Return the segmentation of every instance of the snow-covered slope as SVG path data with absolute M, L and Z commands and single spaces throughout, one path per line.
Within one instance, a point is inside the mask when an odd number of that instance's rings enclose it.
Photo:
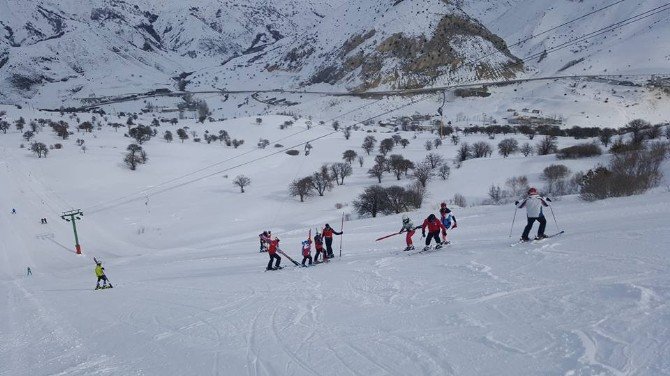
M 440 251 L 413 255 L 402 253 L 403 239 L 398 236 L 379 243 L 373 240 L 400 229 L 400 216 L 345 220 L 342 258 L 311 268 L 293 268 L 284 257 L 282 271 L 264 273 L 268 255 L 258 252 L 257 233 L 270 228 L 281 240 L 282 249 L 299 261 L 300 242 L 310 229 L 329 223 L 338 229 L 341 212 L 351 213 L 351 200 L 374 180 L 365 175 L 373 156 L 338 188 L 302 203 L 286 194 L 287 182 L 316 170 L 324 162 L 340 161 L 344 148 L 357 149 L 368 132 L 353 132 L 350 141 L 320 125 L 307 130 L 302 121 L 284 131 L 277 128 L 286 117 L 263 117 L 261 126 L 252 117 L 202 125 L 183 120 L 177 125 L 199 133 L 224 131 L 248 141 L 237 150 L 214 144 L 153 139 L 144 144 L 150 161 L 133 172 L 120 165 L 128 139 L 108 127 L 59 141 L 48 129 L 38 134 L 37 141 L 64 144 L 41 160 L 20 148 L 21 134 L 13 128 L 0 136 L 0 294 L 4 300 L 0 307 L 0 375 L 66 374 L 71 375 L 183 375 L 187 374 L 254 375 L 501 375 L 544 374 L 663 375 L 669 373 L 670 262 L 668 258 L 670 194 L 663 188 L 642 196 L 586 203 L 571 196 L 552 202 L 557 224 L 550 217 L 549 232 L 565 228 L 566 234 L 541 243 L 509 247 L 513 206 L 453 207 L 459 226 L 448 234 L 453 244 Z M 527 174 L 532 184 L 540 184 L 539 171 L 556 160 L 551 156 L 469 160 L 446 181 L 431 181 L 423 209 L 409 213 L 416 224 L 436 209 L 439 202 L 462 192 L 471 203 L 482 199 L 491 183 L 499 184 L 512 175 Z M 309 156 L 271 155 L 277 148 L 257 149 L 254 142 L 261 133 L 273 142 L 290 146 L 321 135 Z M 72 225 L 59 219 L 62 210 L 82 208 L 85 216 L 77 223 L 84 256 L 73 254 Z M 417 162 L 427 154 L 422 145 L 433 135 L 401 133 L 411 141 L 407 148 L 393 150 Z M 95 291 L 92 257 L 102 259 L 115 289 Z M 605 158 L 562 161 L 575 171 L 592 167 Z M 239 173 L 253 180 L 244 195 L 230 182 Z M 9 110 L 9 116 L 60 118 L 60 114 Z M 437 152 L 450 159 L 456 151 L 456 145 L 442 145 Z M 514 238 L 521 232 L 523 214 L 517 215 Z M 409 183 L 386 176 L 383 185 Z M 463 141 L 478 142 L 484 137 L 468 135 Z M 85 152 L 77 146 L 76 139 L 84 140 Z M 159 131 L 176 128 L 163 123 Z M 562 146 L 576 141 L 560 139 Z M 24 276 L 29 265 L 34 275 Z

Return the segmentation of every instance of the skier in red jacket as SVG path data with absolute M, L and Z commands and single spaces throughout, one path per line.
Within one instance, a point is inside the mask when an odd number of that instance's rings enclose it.
M 312 241 L 311 239 L 307 239 L 301 243 L 302 245 L 302 256 L 303 254 L 302 266 L 305 267 L 307 262 L 308 260 L 311 267 L 312 263 L 311 248 Z
M 344 233 L 342 232 L 337 232 L 328 225 L 327 223 L 322 231 L 322 235 L 325 240 L 326 247 L 327 251 L 327 257 L 330 258 L 334 257 L 333 249 L 332 248 L 333 234 L 337 235 L 341 235 Z
M 314 237 L 314 244 L 316 252 L 315 256 L 314 257 L 314 263 L 320 262 L 319 261 L 319 255 L 323 255 L 322 258 L 323 261 L 327 261 L 327 257 L 323 247 L 323 239 L 321 235 L 317 232 L 315 236 Z
M 268 252 L 270 259 L 267 266 L 266 270 L 275 270 L 280 269 L 281 258 L 277 253 L 278 248 L 280 239 L 276 238 L 272 240 L 271 240 L 268 248 Z M 272 266 L 273 260 L 277 260 L 276 261 L 274 268 Z
M 426 239 L 424 250 L 428 250 L 432 239 L 434 238 L 436 243 L 436 248 L 439 248 L 441 245 L 439 234 L 441 229 L 443 235 L 446 235 L 446 228 L 442 222 L 434 214 L 430 214 L 427 219 L 423 222 L 422 229 L 422 237 L 426 237 L 426 228 L 428 228 L 428 236 Z

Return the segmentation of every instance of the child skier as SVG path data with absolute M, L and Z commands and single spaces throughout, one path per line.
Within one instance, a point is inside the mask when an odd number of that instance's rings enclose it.
M 544 232 L 546 227 L 546 220 L 543 214 L 542 207 L 548 207 L 549 205 L 546 201 L 552 202 L 550 201 L 552 200 L 541 197 L 538 193 L 536 188 L 530 188 L 528 192 L 528 197 L 520 202 L 516 200 L 515 205 L 519 208 L 527 208 L 527 224 L 522 234 L 521 241 L 530 241 L 528 236 L 536 219 L 540 224 L 536 239 L 542 239 L 547 237 Z
M 322 260 L 321 262 L 327 261 L 327 257 L 324 250 L 323 245 L 323 239 L 320 233 L 317 232 L 315 236 L 314 237 L 314 242 L 316 253 L 314 257 L 314 263 L 318 263 L 319 261 L 319 255 L 322 255 Z
M 448 208 L 446 203 L 442 202 L 440 210 L 441 217 L 441 221 L 447 230 L 457 228 L 457 222 L 455 217 L 452 213 L 450 209 Z M 447 236 L 446 232 L 443 232 L 442 239 L 443 244 L 449 244 L 449 241 L 447 240 Z M 453 221 L 453 226 L 452 224 Z
M 302 241 L 302 256 L 303 254 L 302 266 L 305 267 L 306 265 L 306 261 L 310 261 L 309 262 L 310 267 L 312 265 L 311 246 L 312 240 L 310 239 L 306 239 L 308 240 Z
M 422 226 L 415 227 L 414 225 L 407 215 L 402 215 L 402 227 L 399 232 L 399 234 L 405 232 L 407 233 L 406 238 L 406 247 L 403 251 L 409 251 L 415 249 L 413 245 L 412 238 L 415 233 L 415 230 Z
M 266 270 L 276 270 L 281 269 L 280 265 L 281 261 L 281 258 L 277 253 L 278 248 L 280 239 L 276 238 L 273 240 L 271 240 L 268 248 L 268 252 L 270 259 L 267 266 Z M 272 266 L 273 260 L 277 260 L 276 261 L 274 268 Z
M 426 237 L 426 228 L 428 228 L 428 236 L 426 239 L 426 245 L 423 250 L 428 250 L 432 239 L 434 239 L 436 243 L 436 248 L 440 248 L 442 244 L 440 241 L 440 229 L 443 235 L 446 235 L 446 228 L 442 222 L 433 214 L 430 214 L 427 218 L 423 223 L 422 228 L 422 237 Z
M 327 257 L 329 258 L 333 258 L 334 256 L 333 250 L 332 248 L 333 234 L 337 235 L 341 235 L 344 233 L 342 232 L 337 232 L 328 225 L 327 223 L 322 231 L 322 235 L 324 239 L 325 237 L 325 241 L 327 252 Z
M 96 260 L 96 264 L 95 273 L 97 277 L 96 288 L 94 289 L 103 289 L 108 288 L 107 284 L 108 280 L 104 272 L 105 269 L 102 266 L 101 262 Z M 103 286 L 99 285 L 100 281 L 103 281 Z M 109 288 L 113 287 L 111 283 L 109 283 Z
M 266 252 L 269 244 L 270 244 L 271 240 L 271 231 L 267 230 L 269 231 L 264 231 L 260 234 L 259 235 L 260 244 L 260 248 L 259 252 Z

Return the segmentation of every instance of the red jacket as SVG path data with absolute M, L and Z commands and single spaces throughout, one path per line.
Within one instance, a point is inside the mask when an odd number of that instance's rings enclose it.
M 322 251 L 323 249 L 323 244 L 322 240 L 320 236 L 315 236 L 314 239 L 315 250 Z
M 324 228 L 322 231 L 322 236 L 325 238 L 332 238 L 334 233 L 336 235 L 340 235 L 343 233 L 334 231 L 332 228 Z
M 268 253 L 271 254 L 276 254 L 278 247 L 279 241 L 276 239 L 271 241 L 268 249 Z
M 428 229 L 429 233 L 435 232 L 439 232 L 441 230 L 446 233 L 446 228 L 438 218 L 433 219 L 435 220 L 430 221 L 427 219 L 423 222 L 422 229 L 425 233 L 426 226 Z

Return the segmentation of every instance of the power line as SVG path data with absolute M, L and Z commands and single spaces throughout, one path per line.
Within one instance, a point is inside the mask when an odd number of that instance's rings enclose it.
M 665 11 L 670 10 L 670 3 L 666 4 L 638 14 L 607 26 L 591 32 L 549 48 L 549 49 L 530 55 L 521 60 L 527 60 L 539 57 L 547 53 L 557 51 L 587 40 L 591 38 L 605 34 L 626 26 L 643 20 Z
M 125 195 L 115 199 L 94 205 L 88 208 L 87 211 L 91 211 L 96 212 L 95 208 L 103 206 L 135 196 L 139 194 L 147 195 L 152 194 L 150 191 L 185 178 L 199 173 L 209 169 L 231 161 L 262 150 L 257 148 L 258 149 L 253 149 L 214 163 L 199 169 L 162 182 L 149 188 Z M 358 107 L 347 112 L 324 121 L 329 122 L 347 115 L 372 105 L 384 99 L 382 98 Z M 306 132 L 310 131 L 310 128 L 305 129 L 275 140 L 271 142 L 276 144 L 276 143 L 293 137 Z
M 340 131 L 331 131 L 331 132 L 291 146 L 282 149 L 233 166 L 228 167 L 187 181 L 158 190 L 152 193 L 152 195 L 156 195 L 170 191 L 211 177 L 220 174 L 266 159 L 303 145 L 322 139 L 339 132 Z M 431 96 L 425 96 L 424 98 L 411 101 L 411 102 L 398 107 L 395 107 L 359 122 L 352 124 L 355 125 L 361 124 L 378 117 L 383 116 L 426 100 Z M 136 197 L 131 197 L 116 204 L 104 206 L 96 210 L 90 210 L 88 214 L 93 214 L 119 206 L 143 199 L 146 195 L 139 195 Z

